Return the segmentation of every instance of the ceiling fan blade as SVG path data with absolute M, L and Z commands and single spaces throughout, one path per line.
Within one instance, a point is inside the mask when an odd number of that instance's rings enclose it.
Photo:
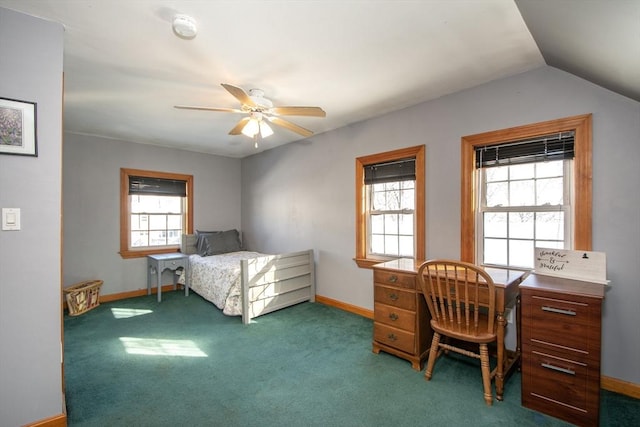
M 313 135 L 313 132 L 307 129 L 293 123 L 285 120 L 278 117 L 268 117 L 269 121 L 277 125 L 297 133 L 305 137 L 309 137 L 309 136 Z
M 273 114 L 282 115 L 305 116 L 318 117 L 326 117 L 326 112 L 322 108 L 318 107 L 294 106 L 284 106 L 280 107 L 274 107 L 270 109 Z
M 239 113 L 243 113 L 245 112 L 239 109 L 225 108 L 205 107 L 201 106 L 197 106 L 175 105 L 174 108 L 181 109 L 200 110 L 209 111 L 226 112 Z
M 244 117 L 246 118 L 241 119 L 236 125 L 229 133 L 229 135 L 239 135 L 244 127 L 249 121 L 251 119 L 248 117 Z
M 247 105 L 253 107 L 258 106 L 254 102 L 244 90 L 238 87 L 223 83 L 221 85 L 230 93 L 237 99 L 241 102 L 242 105 Z

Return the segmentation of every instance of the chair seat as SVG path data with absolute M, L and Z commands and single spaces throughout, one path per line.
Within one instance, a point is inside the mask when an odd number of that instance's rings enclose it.
M 476 330 L 471 324 L 468 330 L 466 325 L 448 324 L 432 319 L 430 323 L 433 330 L 439 333 L 450 337 L 456 339 L 477 343 L 488 343 L 497 340 L 497 322 L 494 322 L 493 334 L 488 332 L 488 317 L 480 314 L 478 327 Z

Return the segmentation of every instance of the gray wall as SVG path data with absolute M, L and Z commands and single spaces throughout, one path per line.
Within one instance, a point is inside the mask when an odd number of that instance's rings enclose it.
M 259 251 L 274 252 L 313 247 L 316 251 L 317 294 L 369 309 L 374 308 L 371 270 L 359 269 L 352 259 L 355 254 L 355 157 L 420 144 L 426 144 L 426 231 L 427 257 L 460 257 L 460 140 L 462 136 L 576 115 L 593 113 L 593 250 L 607 252 L 608 277 L 612 286 L 606 295 L 603 320 L 603 375 L 640 384 L 640 327 L 640 192 L 637 187 L 640 179 L 640 104 L 551 67 L 545 67 L 516 76 L 496 81 L 397 112 L 310 138 L 305 142 L 292 144 L 242 159 L 242 227 L 246 237 Z
M 16 426 L 63 414 L 61 363 L 61 229 L 61 191 L 63 26 L 0 8 L 0 96 L 37 103 L 37 135 L 38 157 L 0 155 L 0 207 L 21 209 L 21 231 L 0 231 L 0 426 Z
M 63 158 L 64 260 L 64 272 L 63 283 L 65 287 L 84 280 L 93 279 L 102 279 L 101 295 L 114 294 L 146 288 L 146 258 L 122 259 L 119 254 L 120 244 L 120 224 L 119 220 L 120 198 L 120 167 L 194 175 L 194 228 L 207 229 L 241 229 L 241 175 L 240 160 L 204 154 L 88 136 L 65 134 Z M 169 284 L 171 277 L 167 270 L 163 282 Z

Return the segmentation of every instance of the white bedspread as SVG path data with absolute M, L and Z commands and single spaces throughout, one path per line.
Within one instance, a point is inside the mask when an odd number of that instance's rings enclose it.
M 221 309 L 225 315 L 242 315 L 241 280 L 240 276 L 241 272 L 240 261 L 265 255 L 260 253 L 247 251 L 241 251 L 224 254 L 202 257 L 196 254 L 189 256 L 190 266 L 190 288 L 201 296 Z

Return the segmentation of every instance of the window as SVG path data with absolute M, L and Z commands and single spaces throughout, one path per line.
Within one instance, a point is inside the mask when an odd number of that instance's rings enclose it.
M 120 244 L 120 253 L 123 258 L 141 257 L 151 254 L 174 252 L 179 248 L 182 234 L 189 234 L 193 232 L 192 219 L 193 195 L 193 179 L 191 175 L 187 175 L 139 170 L 122 168 L 121 173 L 121 196 L 120 219 L 121 223 Z
M 479 176 L 477 228 L 478 262 L 483 265 L 506 266 L 531 269 L 534 265 L 534 247 L 541 247 L 567 249 L 571 248 L 571 182 L 571 167 L 573 156 L 574 132 L 548 135 L 530 140 L 518 141 L 476 148 L 476 165 Z
M 461 260 L 484 265 L 529 269 L 533 267 L 534 247 L 546 247 L 591 250 L 591 115 L 584 115 L 462 138 L 462 197 Z
M 356 158 L 356 254 L 355 261 L 361 267 L 369 268 L 374 264 L 401 257 L 424 259 L 424 222 L 425 218 L 424 205 L 424 145 Z

